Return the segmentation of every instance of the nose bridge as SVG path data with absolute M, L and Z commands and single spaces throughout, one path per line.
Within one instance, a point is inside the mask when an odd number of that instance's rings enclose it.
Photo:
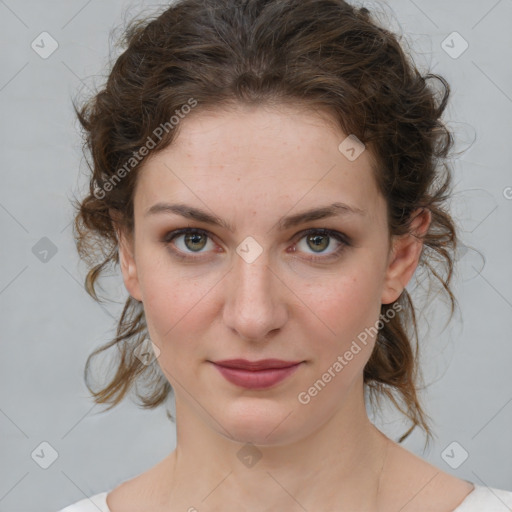
M 263 339 L 268 332 L 281 326 L 283 319 L 283 311 L 284 305 L 279 303 L 278 291 L 279 283 L 270 264 L 269 252 L 258 247 L 250 240 L 247 244 L 242 242 L 237 250 L 231 275 L 231 284 L 226 298 L 225 319 L 227 325 L 236 330 L 240 336 L 253 339 Z
M 252 296 L 259 299 L 270 300 L 272 271 L 269 265 L 269 259 L 266 254 L 261 253 L 254 261 L 249 261 L 240 256 L 236 257 L 234 266 L 236 287 L 237 291 L 243 296 L 239 298 L 245 299 Z

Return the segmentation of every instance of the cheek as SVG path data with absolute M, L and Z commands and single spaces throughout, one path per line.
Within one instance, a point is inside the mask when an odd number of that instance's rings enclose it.
M 158 249 L 153 253 L 141 251 L 138 262 L 138 272 L 139 282 L 142 289 L 145 314 L 148 327 L 152 337 L 159 344 L 165 345 L 167 339 L 174 337 L 176 332 L 185 330 L 186 325 L 198 317 L 198 312 L 201 308 L 201 299 L 205 294 L 205 283 L 188 279 L 184 275 L 183 271 L 180 267 L 165 260 L 165 251 Z
M 368 272 L 354 271 L 353 273 L 332 281 L 329 285 L 318 290 L 318 298 L 314 312 L 318 318 L 322 320 L 322 346 L 327 347 L 321 359 L 328 359 L 343 353 L 351 347 L 353 341 L 358 340 L 362 356 L 366 351 L 369 358 L 373 344 L 373 339 L 376 334 L 372 328 L 378 321 L 381 306 L 378 285 L 378 277 Z M 311 303 L 315 303 L 313 299 Z
M 157 362 L 170 384 L 176 389 L 187 378 L 185 374 L 196 371 L 199 367 L 186 363 L 202 354 L 201 347 L 201 341 L 204 337 L 203 333 L 210 323 L 207 319 L 207 304 L 204 287 L 182 278 L 175 272 L 170 276 L 168 272 L 164 277 L 154 269 L 145 274 L 144 285 L 147 291 L 144 301 L 144 309 L 149 336 L 159 350 Z
M 207 339 L 217 311 L 212 303 L 218 284 L 219 277 L 214 271 L 199 273 L 191 268 L 165 261 L 165 257 L 156 257 L 148 252 L 145 258 L 141 257 L 139 263 L 141 270 L 139 276 L 144 298 L 144 311 L 149 335 L 160 351 L 158 362 L 165 371 L 168 379 L 172 381 L 172 375 L 180 375 L 185 371 L 191 371 L 181 362 L 205 355 L 201 344 Z

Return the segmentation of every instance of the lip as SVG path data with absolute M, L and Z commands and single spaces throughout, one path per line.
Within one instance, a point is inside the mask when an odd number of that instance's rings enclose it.
M 286 361 L 275 359 L 266 359 L 253 362 L 241 359 L 230 359 L 212 363 L 226 380 L 238 386 L 250 389 L 263 389 L 271 387 L 282 381 L 295 372 L 303 361 Z
M 277 359 L 264 359 L 255 361 L 251 361 L 243 359 L 229 359 L 216 361 L 213 363 L 223 367 L 230 368 L 248 370 L 255 370 L 280 369 L 290 367 L 298 364 L 302 361 L 288 361 Z

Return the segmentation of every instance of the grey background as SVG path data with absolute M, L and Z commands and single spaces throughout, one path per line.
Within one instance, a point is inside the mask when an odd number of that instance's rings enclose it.
M 83 381 L 83 368 L 87 355 L 112 336 L 126 294 L 119 272 L 103 282 L 118 303 L 98 305 L 83 290 L 85 266 L 79 262 L 72 239 L 70 198 L 83 194 L 87 168 L 81 154 L 81 140 L 71 107 L 71 98 L 88 94 L 95 84 L 102 84 L 109 58 L 120 53 L 112 44 L 112 30 L 134 14 L 161 12 L 163 3 L 85 0 L 62 1 L 0 0 L 0 36 L 1 46 L 0 91 L 2 157 L 0 199 L 1 254 L 0 289 L 1 341 L 0 372 L 0 512 L 54 511 L 83 498 L 110 489 L 154 465 L 175 447 L 175 430 L 162 409 L 144 412 L 129 401 L 102 415 L 102 407 L 93 405 Z M 443 470 L 481 485 L 512 490 L 512 384 L 511 379 L 512 331 L 512 170 L 512 61 L 511 0 L 475 2 L 435 0 L 422 5 L 419 1 L 399 0 L 391 2 L 364 2 L 370 9 L 377 8 L 384 23 L 403 33 L 420 68 L 431 64 L 433 71 L 444 75 L 452 86 L 452 99 L 445 118 L 458 137 L 457 149 L 466 152 L 453 162 L 456 186 L 451 208 L 463 233 L 463 243 L 474 248 L 461 248 L 454 290 L 461 308 L 446 329 L 447 308 L 436 299 L 424 306 L 420 316 L 424 377 L 429 386 L 422 395 L 427 413 L 435 420 L 436 443 L 423 453 L 424 435 L 416 431 L 403 445 Z M 373 417 L 378 427 L 396 439 L 406 425 L 391 408 Z M 56 51 L 44 60 L 30 45 L 45 30 L 59 43 Z M 465 52 L 453 59 L 441 45 L 455 30 L 469 45 Z M 42 441 L 50 444 L 59 456 L 46 470 L 39 466 L 31 454 L 40 453 Z M 422 297 L 421 277 L 417 273 L 407 288 Z M 452 52 L 460 52 L 462 40 L 452 36 L 446 40 Z M 470 456 L 458 466 L 465 452 Z M 41 248 L 51 248 L 44 257 Z

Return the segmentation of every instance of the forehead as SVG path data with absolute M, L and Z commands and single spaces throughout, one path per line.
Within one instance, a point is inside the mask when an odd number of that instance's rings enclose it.
M 196 203 L 203 198 L 208 207 L 212 202 L 225 208 L 222 198 L 229 198 L 241 205 L 257 205 L 280 203 L 284 206 L 300 202 L 303 207 L 338 201 L 368 210 L 370 217 L 375 215 L 383 200 L 378 192 L 372 170 L 372 157 L 366 149 L 351 161 L 339 147 L 347 137 L 326 114 L 281 105 L 279 108 L 243 107 L 233 110 L 194 112 L 180 121 L 178 136 L 170 146 L 148 157 L 140 171 L 135 198 L 135 208 L 142 213 L 155 202 L 173 199 L 188 199 Z

